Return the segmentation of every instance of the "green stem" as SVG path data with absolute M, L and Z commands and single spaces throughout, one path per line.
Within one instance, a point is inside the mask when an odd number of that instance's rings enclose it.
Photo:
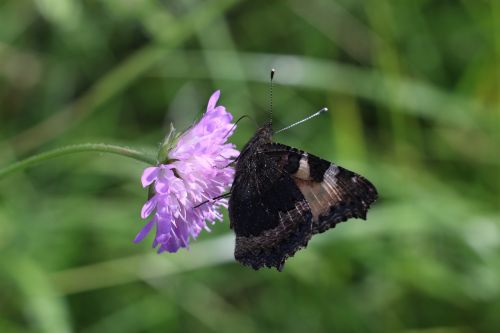
M 153 165 L 157 163 L 155 158 L 143 152 L 126 147 L 106 144 L 94 144 L 89 143 L 85 144 L 81 144 L 68 146 L 41 153 L 17 162 L 0 169 L 0 179 L 12 173 L 23 170 L 44 161 L 69 154 L 85 152 L 98 152 L 115 154 L 128 157 Z

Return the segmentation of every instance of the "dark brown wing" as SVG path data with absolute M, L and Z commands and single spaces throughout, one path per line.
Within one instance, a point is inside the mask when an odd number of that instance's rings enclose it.
M 278 143 L 271 143 L 266 148 L 266 154 L 278 162 L 279 167 L 287 171 L 306 200 L 311 210 L 313 221 L 313 233 L 320 233 L 332 228 L 337 224 L 350 218 L 359 218 L 366 219 L 366 215 L 370 206 L 378 197 L 377 190 L 367 179 L 353 172 L 310 154 Z
M 244 159 L 239 160 L 229 202 L 229 213 L 231 224 L 236 234 L 235 258 L 240 262 L 255 269 L 265 266 L 274 267 L 281 271 L 286 259 L 294 254 L 299 249 L 306 246 L 312 234 L 312 214 L 305 198 L 290 175 L 278 165 L 275 158 L 262 154 L 252 154 Z

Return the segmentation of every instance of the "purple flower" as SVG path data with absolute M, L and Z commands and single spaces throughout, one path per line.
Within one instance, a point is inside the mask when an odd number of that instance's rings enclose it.
M 229 165 L 233 159 L 239 155 L 234 144 L 226 143 L 227 139 L 234 131 L 235 125 L 231 123 L 233 116 L 222 106 L 216 106 L 221 91 L 216 91 L 209 99 L 207 110 L 199 122 L 178 137 L 176 142 L 163 143 L 166 150 L 165 162 L 155 167 L 149 167 L 144 170 L 141 180 L 143 187 L 154 186 L 154 194 L 144 205 L 140 216 L 145 219 L 152 215 L 151 219 L 135 237 L 134 242 L 140 242 L 148 233 L 156 225 L 156 234 L 152 247 L 158 247 L 158 253 L 165 251 L 175 252 L 182 247 L 188 247 L 190 238 L 196 239 L 202 229 L 210 230 L 207 225 L 207 221 L 214 225 L 216 220 L 222 221 L 221 206 L 227 207 L 227 199 L 222 199 L 212 202 L 211 199 L 221 195 L 231 185 L 234 175 L 234 169 Z M 196 206 L 208 200 L 208 202 L 197 207 Z M 174 135 L 169 135 L 168 141 Z

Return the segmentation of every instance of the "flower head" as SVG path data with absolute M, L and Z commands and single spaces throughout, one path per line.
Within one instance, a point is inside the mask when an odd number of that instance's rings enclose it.
M 227 207 L 227 199 L 221 199 L 213 202 L 212 199 L 221 195 L 233 181 L 234 169 L 228 165 L 240 154 L 232 143 L 226 143 L 227 139 L 234 131 L 235 125 L 231 123 L 233 116 L 222 106 L 216 106 L 221 91 L 216 91 L 209 99 L 207 109 L 200 121 L 178 137 L 176 142 L 164 143 L 166 150 L 165 160 L 155 167 L 149 167 L 144 170 L 141 180 L 143 187 L 153 186 L 152 195 L 142 208 L 141 217 L 145 219 L 152 215 L 150 220 L 137 235 L 133 242 L 140 242 L 148 233 L 156 225 L 156 235 L 152 247 L 158 247 L 158 252 L 168 251 L 175 252 L 182 247 L 188 247 L 190 238 L 195 239 L 203 228 L 209 231 L 207 222 L 213 223 L 217 220 L 222 221 L 220 206 Z M 168 135 L 171 141 L 173 135 Z

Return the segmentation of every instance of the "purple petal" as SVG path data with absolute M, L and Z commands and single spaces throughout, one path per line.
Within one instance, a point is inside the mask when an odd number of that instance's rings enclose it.
M 149 186 L 150 184 L 154 182 L 158 175 L 158 168 L 156 167 L 149 167 L 144 170 L 144 171 L 141 178 L 142 186 L 145 187 Z
M 145 225 L 136 236 L 133 241 L 135 243 L 137 243 L 143 240 L 150 231 L 152 227 L 155 223 L 156 221 L 154 217 L 150 222 Z
M 154 196 L 154 197 L 147 201 L 143 206 L 141 212 L 141 218 L 145 219 L 153 212 L 156 207 L 157 201 L 157 196 Z
M 214 109 L 220 96 L 220 90 L 218 90 L 214 92 L 210 98 L 207 107 L 207 111 Z
M 168 215 L 164 215 L 166 216 L 159 216 L 159 219 L 157 225 L 157 233 L 156 238 L 160 243 L 162 238 L 162 237 L 170 234 L 172 229 L 172 217 Z
M 182 246 L 179 241 L 176 237 L 171 237 L 168 241 L 161 246 L 162 250 L 165 251 L 165 250 L 171 253 L 173 253 L 177 252 L 180 247 L 182 247 Z
M 155 192 L 160 194 L 164 194 L 169 193 L 169 189 L 170 187 L 168 182 L 166 181 L 157 181 L 155 184 Z

